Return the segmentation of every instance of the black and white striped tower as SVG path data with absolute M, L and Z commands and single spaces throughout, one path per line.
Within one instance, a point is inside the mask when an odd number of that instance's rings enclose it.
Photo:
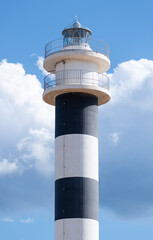
M 98 190 L 99 186 L 98 165 L 98 128 L 97 124 L 98 110 L 98 106 L 110 101 L 109 80 L 103 73 L 107 71 L 110 66 L 109 53 L 107 45 L 103 42 L 90 39 L 91 31 L 87 28 L 82 26 L 76 19 L 73 25 L 66 28 L 62 31 L 63 38 L 48 43 L 45 48 L 45 52 L 44 69 L 51 73 L 44 79 L 44 87 L 43 100 L 49 104 L 54 105 L 56 110 L 55 131 L 55 240 L 99 240 L 99 221 L 98 217 L 99 207 L 99 195 Z

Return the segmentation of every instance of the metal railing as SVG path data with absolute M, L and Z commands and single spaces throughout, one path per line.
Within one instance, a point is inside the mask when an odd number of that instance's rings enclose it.
M 99 74 L 95 72 L 91 72 L 87 70 L 81 70 L 78 69 L 74 70 L 67 70 L 57 71 L 56 74 L 48 74 L 44 79 L 44 90 L 54 87 L 62 85 L 80 84 L 85 85 L 97 86 L 109 90 L 109 78 L 104 74 Z
M 109 58 L 109 46 L 104 42 L 100 40 L 96 39 L 90 39 L 90 46 L 89 44 L 85 42 L 84 38 L 79 37 L 75 38 L 76 37 L 72 38 L 71 37 L 71 41 L 68 37 L 67 41 L 68 40 L 66 44 L 66 39 L 62 38 L 57 39 L 50 42 L 46 44 L 45 49 L 45 58 L 51 54 L 55 52 L 61 51 L 76 50 L 91 51 L 91 50 L 97 52 L 101 53 L 105 55 Z M 68 48 L 69 47 L 71 48 Z

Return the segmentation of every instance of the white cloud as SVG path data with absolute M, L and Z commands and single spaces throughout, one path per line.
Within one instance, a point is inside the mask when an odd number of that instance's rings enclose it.
M 7 222 L 12 223 L 14 222 L 14 219 L 6 217 L 2 219 L 3 222 Z
M 17 163 L 17 161 L 10 162 L 6 159 L 2 159 L 4 160 L 0 161 L 0 175 L 9 174 L 16 172 L 17 172 L 18 168 Z
M 22 156 L 21 157 L 23 161 L 24 162 L 30 167 L 35 167 L 39 172 L 44 174 L 49 175 L 53 169 L 53 161 L 50 160 L 53 159 L 54 159 L 54 152 L 52 147 L 51 149 L 50 143 L 53 142 L 53 136 L 49 130 L 44 128 L 40 129 L 30 129 L 29 132 L 29 136 L 20 140 L 17 145 L 18 150 L 22 153 Z M 31 161 L 31 159 L 33 159 L 36 161 Z
M 39 69 L 40 70 L 41 70 L 43 75 L 45 75 L 45 76 L 49 74 L 43 67 L 43 63 L 44 59 L 42 56 L 38 56 L 37 63 L 36 64 Z
M 112 132 L 114 133 L 110 133 L 109 137 L 112 143 L 115 145 L 119 142 L 119 134 L 121 133 L 117 132 Z
M 43 68 L 43 64 L 44 58 L 40 56 L 38 56 L 37 63 L 36 64 L 39 69 L 42 73 L 42 74 L 46 76 L 49 75 L 46 80 L 46 82 L 53 80 L 55 80 L 55 74 L 52 74 L 48 72 Z
M 28 218 L 26 219 L 21 219 L 20 222 L 23 223 L 27 223 L 25 224 L 29 223 L 33 223 L 34 221 L 34 219 L 32 218 Z
M 54 108 L 43 102 L 42 97 L 43 90 L 39 81 L 35 75 L 26 74 L 22 64 L 18 63 L 17 64 L 9 63 L 5 60 L 0 61 L 0 114 L 1 118 L 0 123 L 0 143 L 1 141 L 0 150 L 0 157 L 3 161 L 0 161 L 0 174 L 10 174 L 14 172 L 20 172 L 28 168 L 34 167 L 40 172 L 45 173 L 45 168 L 49 172 L 47 169 L 51 168 L 53 155 L 51 155 L 53 149 L 52 145 L 54 132 Z M 27 155 L 28 161 L 25 160 Z M 14 161 L 13 159 L 19 159 Z
M 43 90 L 39 81 L 35 75 L 26 74 L 22 64 L 18 63 L 9 63 L 5 60 L 0 62 L 0 114 L 1 118 L 0 123 L 0 143 L 1 141 L 0 150 L 0 174 L 22 173 L 25 169 L 34 168 L 40 173 L 47 175 L 51 174 L 54 156 L 53 152 L 54 120 L 54 108 L 43 102 L 42 97 Z M 119 64 L 112 74 L 108 74 L 111 79 L 112 102 L 116 103 L 131 101 L 132 104 L 137 104 L 137 106 L 146 109 L 152 109 L 153 95 L 153 61 L 145 59 L 138 60 L 140 61 L 132 60 Z M 111 133 L 110 138 L 113 143 L 117 144 L 119 140 L 119 133 Z M 42 72 L 46 75 L 43 69 L 43 57 L 38 57 L 37 65 Z M 136 101 L 134 98 L 137 96 Z
M 131 60 L 120 64 L 115 68 L 113 73 L 107 75 L 109 76 L 111 80 L 110 84 L 111 86 L 112 102 L 115 103 L 126 101 L 130 102 L 131 100 L 133 104 L 138 104 L 139 101 L 134 101 L 135 97 L 140 100 L 140 105 L 143 106 L 148 107 L 147 102 L 151 107 L 153 98 L 152 96 L 153 92 L 153 61 L 145 59 L 141 59 L 137 61 L 135 60 Z M 143 97 L 142 95 L 143 92 Z

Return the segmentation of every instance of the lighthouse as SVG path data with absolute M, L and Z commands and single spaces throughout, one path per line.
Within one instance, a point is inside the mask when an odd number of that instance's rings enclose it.
M 109 52 L 109 48 L 107 44 L 99 40 L 90 38 L 92 33 L 89 28 L 82 26 L 76 18 L 73 24 L 69 26 L 62 31 L 62 38 L 57 39 L 50 42 L 46 45 L 45 50 L 44 69 L 49 72 L 44 81 L 44 87 L 43 100 L 49 104 L 55 106 L 55 240 L 99 240 L 99 174 L 98 151 L 98 106 L 106 103 L 110 100 L 109 81 L 108 77 L 104 74 L 110 67 Z

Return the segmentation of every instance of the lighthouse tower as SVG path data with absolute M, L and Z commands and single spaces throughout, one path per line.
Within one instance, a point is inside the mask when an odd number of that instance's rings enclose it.
M 99 172 L 98 161 L 98 106 L 106 103 L 110 100 L 109 83 L 108 77 L 104 73 L 110 68 L 109 51 L 108 47 L 103 41 L 91 39 L 91 30 L 81 25 L 76 17 L 74 24 L 62 30 L 62 38 L 50 42 L 46 45 L 45 50 L 44 69 L 50 73 L 44 80 L 44 89 L 43 98 L 46 103 L 55 106 L 56 117 L 55 118 L 55 240 L 99 240 L 99 179 L 98 172 Z

